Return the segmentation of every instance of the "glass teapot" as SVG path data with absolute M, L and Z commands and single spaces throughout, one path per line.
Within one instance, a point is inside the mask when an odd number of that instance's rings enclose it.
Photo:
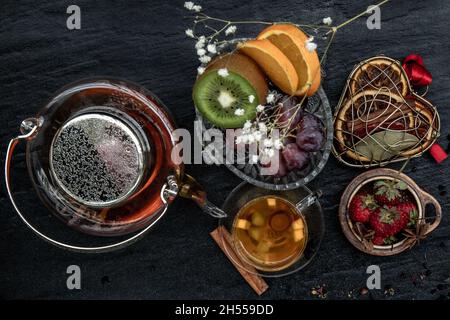
M 35 117 L 24 120 L 21 125 L 21 135 L 11 140 L 8 147 L 5 164 L 5 177 L 8 195 L 18 215 L 31 230 L 42 238 L 59 247 L 81 252 L 104 252 L 123 247 L 142 237 L 165 213 L 169 205 L 177 195 L 194 200 L 206 213 L 218 218 L 227 216 L 223 211 L 209 202 L 203 189 L 193 178 L 185 174 L 183 164 L 173 151 L 177 141 L 174 135 L 175 124 L 167 109 L 159 99 L 149 91 L 128 81 L 104 78 L 83 80 L 62 88 Z M 98 236 L 118 236 L 134 234 L 122 241 L 102 246 L 77 246 L 55 240 L 37 229 L 21 212 L 12 195 L 10 172 L 15 147 L 22 140 L 26 141 L 26 158 L 29 174 L 39 197 L 55 216 L 78 231 Z

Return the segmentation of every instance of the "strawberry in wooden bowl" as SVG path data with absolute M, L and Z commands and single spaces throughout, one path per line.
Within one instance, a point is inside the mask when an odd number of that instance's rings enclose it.
M 339 217 L 342 228 L 347 239 L 358 249 L 369 254 L 380 256 L 387 256 L 397 254 L 416 245 L 419 241 L 425 239 L 440 223 L 442 216 L 442 210 L 440 205 L 434 197 L 420 189 L 413 180 L 404 174 L 391 169 L 381 168 L 368 171 L 356 177 L 347 187 L 342 195 L 339 210 Z M 432 217 L 426 213 L 425 207 L 428 203 L 435 207 L 435 213 Z

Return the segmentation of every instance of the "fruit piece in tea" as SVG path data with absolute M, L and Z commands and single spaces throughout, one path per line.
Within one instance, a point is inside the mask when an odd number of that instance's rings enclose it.
M 300 215 L 293 204 L 282 198 L 274 196 L 267 196 L 255 199 L 246 204 L 239 212 L 236 216 L 232 231 L 233 237 L 239 251 L 243 257 L 251 262 L 258 269 L 269 271 L 274 271 L 286 268 L 295 262 L 301 255 L 306 245 L 307 239 L 307 229 L 302 215 Z

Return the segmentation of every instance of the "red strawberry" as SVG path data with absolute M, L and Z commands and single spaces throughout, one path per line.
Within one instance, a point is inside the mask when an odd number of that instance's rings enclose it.
M 387 205 L 392 206 L 406 201 L 406 195 L 404 191 L 407 189 L 407 185 L 405 182 L 396 180 L 379 180 L 374 183 L 374 196 L 379 205 Z
M 375 232 L 376 236 L 379 236 L 385 238 L 395 235 L 406 227 L 409 221 L 409 214 L 405 211 L 397 209 L 397 207 L 393 206 L 384 206 L 373 213 L 370 217 L 370 224 Z
M 384 245 L 384 238 L 380 236 L 376 236 L 372 239 L 372 243 L 375 245 Z
M 384 238 L 376 235 L 372 240 L 372 243 L 375 245 L 389 245 L 393 244 L 398 241 L 397 240 L 394 236 L 392 236 Z
M 415 225 L 418 219 L 418 213 L 417 206 L 413 203 L 409 202 L 405 202 L 400 204 L 396 206 L 397 210 L 403 212 L 408 216 L 409 220 L 407 224 L 410 227 Z
M 373 196 L 363 192 L 356 194 L 352 199 L 349 206 L 349 211 L 351 220 L 355 222 L 361 222 L 363 223 L 368 222 L 371 214 L 377 207 L 376 203 Z

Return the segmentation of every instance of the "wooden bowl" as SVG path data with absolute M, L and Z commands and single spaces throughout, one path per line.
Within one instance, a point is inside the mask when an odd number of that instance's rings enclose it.
M 379 256 L 388 256 L 398 254 L 412 247 L 417 242 L 413 241 L 409 241 L 408 237 L 392 245 L 367 245 L 367 240 L 363 240 L 356 231 L 354 223 L 350 219 L 348 213 L 349 204 L 355 194 L 365 185 L 376 180 L 384 179 L 389 180 L 397 179 L 406 183 L 409 191 L 416 202 L 418 210 L 418 218 L 417 227 L 425 230 L 422 236 L 427 236 L 440 224 L 442 216 L 442 209 L 438 201 L 432 196 L 424 191 L 410 178 L 406 175 L 395 170 L 384 168 L 378 168 L 366 172 L 356 177 L 346 188 L 341 198 L 339 209 L 339 220 L 344 233 L 348 240 L 358 249 L 368 254 Z M 428 224 L 425 220 L 425 218 L 429 219 L 431 217 L 426 217 L 425 208 L 428 203 L 434 206 L 436 214 L 432 223 Z

